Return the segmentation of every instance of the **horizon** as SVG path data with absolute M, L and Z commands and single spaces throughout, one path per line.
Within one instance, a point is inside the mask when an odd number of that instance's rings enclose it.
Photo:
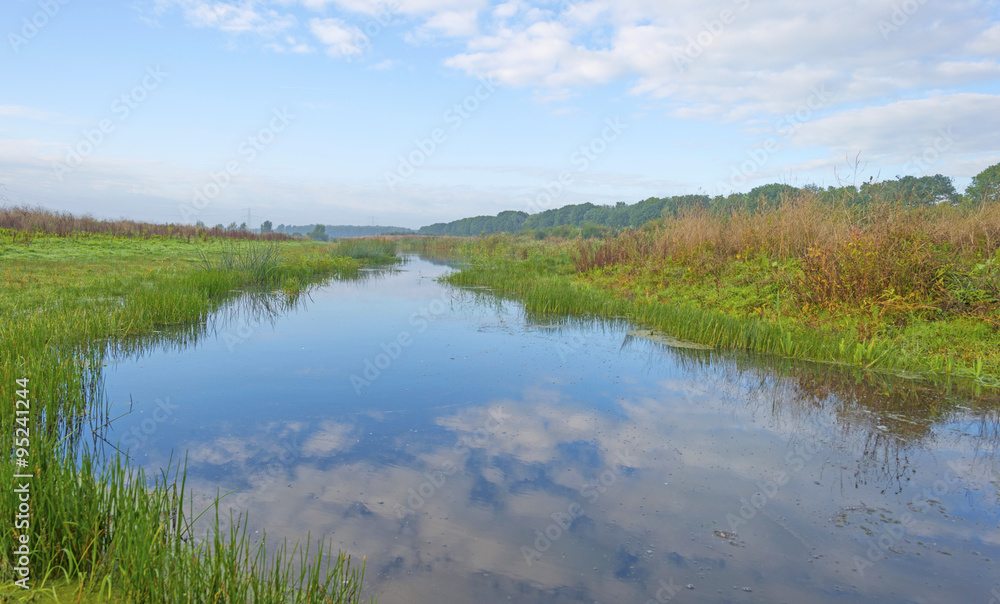
M 1000 2 L 936 5 L 925 0 L 877 1 L 854 7 L 828 0 L 805 8 L 782 1 L 724 0 L 663 5 L 645 0 L 464 1 L 460 0 L 137 0 L 127 5 L 90 5 L 69 0 L 18 0 L 2 15 L 4 80 L 12 83 L 0 103 L 0 204 L 40 206 L 52 211 L 160 223 L 318 224 L 352 226 L 393 225 L 409 229 L 510 210 L 533 213 L 575 204 L 609 205 L 691 194 L 724 195 L 771 183 L 829 186 L 943 173 L 962 192 L 975 174 L 1000 161 L 994 135 L 1000 127 Z

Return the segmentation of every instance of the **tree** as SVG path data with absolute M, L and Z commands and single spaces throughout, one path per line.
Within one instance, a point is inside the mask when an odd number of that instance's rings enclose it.
M 861 194 L 863 198 L 873 201 L 889 201 L 911 206 L 931 206 L 941 202 L 954 203 L 958 197 L 949 177 L 938 174 L 933 176 L 914 177 L 910 175 L 898 177 L 894 180 L 871 183 L 863 183 L 861 187 Z
M 772 183 L 753 188 L 746 196 L 746 199 L 749 209 L 755 209 L 762 207 L 773 206 L 784 199 L 791 197 L 798 193 L 798 189 L 790 185 L 777 183 Z
M 606 235 L 608 228 L 593 222 L 587 222 L 581 229 L 581 236 L 586 239 L 602 237 Z
M 265 221 L 261 224 L 260 231 L 263 234 L 272 233 L 272 225 L 271 221 Z
M 243 222 L 239 225 L 238 230 L 241 231 L 249 231 L 248 226 L 246 222 Z
M 974 203 L 981 203 L 992 200 L 1000 200 L 1000 162 L 987 168 L 974 177 L 965 192 L 965 198 Z
M 324 242 L 329 240 L 329 236 L 326 234 L 326 230 L 324 225 L 320 224 L 316 224 L 314 228 L 308 235 L 309 238 L 316 241 L 320 241 Z
M 198 220 L 195 225 L 197 229 L 198 228 L 206 228 L 206 226 L 204 222 L 200 220 Z
M 225 228 L 228 231 L 233 231 L 237 230 L 237 223 L 233 222 Z

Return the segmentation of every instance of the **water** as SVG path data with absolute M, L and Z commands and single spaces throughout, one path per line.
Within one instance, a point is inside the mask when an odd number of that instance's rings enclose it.
M 627 334 L 635 325 L 527 315 L 517 303 L 499 301 L 484 290 L 457 290 L 434 281 L 447 267 L 414 257 L 400 271 L 359 282 L 329 284 L 290 310 L 243 302 L 211 320 L 208 332 L 184 345 L 153 347 L 108 366 L 105 385 L 119 412 L 132 402 L 132 413 L 116 421 L 109 439 L 120 442 L 137 463 L 156 473 L 176 453 L 188 453 L 189 483 L 207 501 L 221 489 L 227 506 L 250 513 L 250 528 L 278 539 L 325 535 L 339 548 L 367 560 L 366 584 L 383 604 L 415 602 L 987 602 L 1000 597 L 1000 514 L 997 404 L 987 398 L 962 398 L 915 384 L 868 382 L 831 367 L 782 367 L 739 356 L 670 348 Z

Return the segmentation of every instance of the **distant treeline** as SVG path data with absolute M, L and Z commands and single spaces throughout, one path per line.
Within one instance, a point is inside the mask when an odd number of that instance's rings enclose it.
M 333 239 L 340 238 L 363 237 L 392 234 L 413 234 L 412 230 L 404 227 L 382 226 L 324 225 L 326 236 Z M 316 231 L 316 224 L 305 225 L 288 225 L 280 224 L 275 228 L 275 232 L 291 235 L 297 234 L 307 236 Z
M 14 231 L 50 234 L 63 237 L 81 233 L 87 233 L 136 238 L 164 237 L 173 238 L 211 237 L 232 239 L 277 240 L 287 240 L 290 236 L 271 232 L 255 233 L 247 229 L 245 224 L 238 228 L 234 223 L 228 227 L 221 226 L 207 227 L 199 221 L 195 226 L 179 224 L 157 224 L 125 219 L 116 220 L 98 219 L 88 215 L 79 216 L 66 212 L 51 211 L 43 208 L 24 205 L 20 206 L 0 207 L 0 231 L 7 229 Z
M 570 205 L 533 214 L 520 211 L 504 211 L 495 216 L 479 216 L 425 226 L 416 232 L 421 235 L 473 236 L 503 232 L 510 233 L 532 231 L 538 234 L 570 234 L 578 229 L 586 236 L 627 227 L 637 228 L 655 219 L 674 217 L 686 209 L 704 208 L 724 213 L 741 210 L 756 210 L 777 205 L 782 199 L 805 193 L 815 195 L 822 201 L 852 205 L 870 203 L 874 201 L 892 201 L 915 206 L 982 201 L 989 195 L 995 195 L 1000 177 L 1000 163 L 978 175 L 964 195 L 957 193 L 950 178 L 942 175 L 918 177 L 906 176 L 887 181 L 863 183 L 859 188 L 851 185 L 824 189 L 811 184 L 800 188 L 783 184 L 770 184 L 757 187 L 746 193 L 733 193 L 727 196 L 689 195 L 647 199 L 633 204 L 619 202 L 612 206 L 589 203 Z

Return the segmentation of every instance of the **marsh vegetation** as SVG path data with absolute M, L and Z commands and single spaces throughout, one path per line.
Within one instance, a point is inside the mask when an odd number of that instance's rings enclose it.
M 832 204 L 806 192 L 751 209 L 718 211 L 696 206 L 643 226 L 598 239 L 550 239 L 540 243 L 526 237 L 496 235 L 477 240 L 440 242 L 462 252 L 468 260 L 468 268 L 448 278 L 451 283 L 485 285 L 517 295 L 529 307 L 551 311 L 627 317 L 680 338 L 717 347 L 831 362 L 910 375 L 969 378 L 982 385 L 1000 385 L 1000 202 L 928 206 L 887 201 L 862 205 Z
M 5 592 L 25 597 L 16 580 L 14 552 L 24 534 L 30 543 L 31 597 L 60 601 L 197 602 L 358 602 L 364 566 L 327 547 L 323 539 L 268 548 L 245 532 L 246 518 L 233 518 L 229 530 L 220 530 L 218 502 L 199 510 L 187 497 L 182 453 L 152 480 L 131 461 L 126 448 L 107 456 L 102 441 L 107 430 L 119 417 L 112 417 L 103 395 L 101 369 L 112 352 L 130 348 L 137 339 L 147 342 L 192 335 L 186 326 L 199 325 L 236 296 L 251 289 L 269 293 L 284 305 L 323 281 L 357 275 L 362 263 L 334 252 L 329 245 L 249 237 L 235 238 L 192 237 L 151 227 L 75 230 L 81 224 L 67 216 L 49 215 L 50 225 L 30 231 L 0 229 L 0 255 L 3 259 L 0 298 L 0 397 L 11 406 L 18 390 L 30 397 L 30 414 L 0 413 L 0 431 L 8 451 L 17 426 L 31 430 L 26 467 L 16 466 L 19 456 L 3 455 L 0 470 L 6 476 L 30 473 L 30 523 L 26 530 L 5 522 L 0 533 L 0 581 Z M 18 507 L 18 495 L 7 488 L 0 495 L 0 510 L 9 518 Z

